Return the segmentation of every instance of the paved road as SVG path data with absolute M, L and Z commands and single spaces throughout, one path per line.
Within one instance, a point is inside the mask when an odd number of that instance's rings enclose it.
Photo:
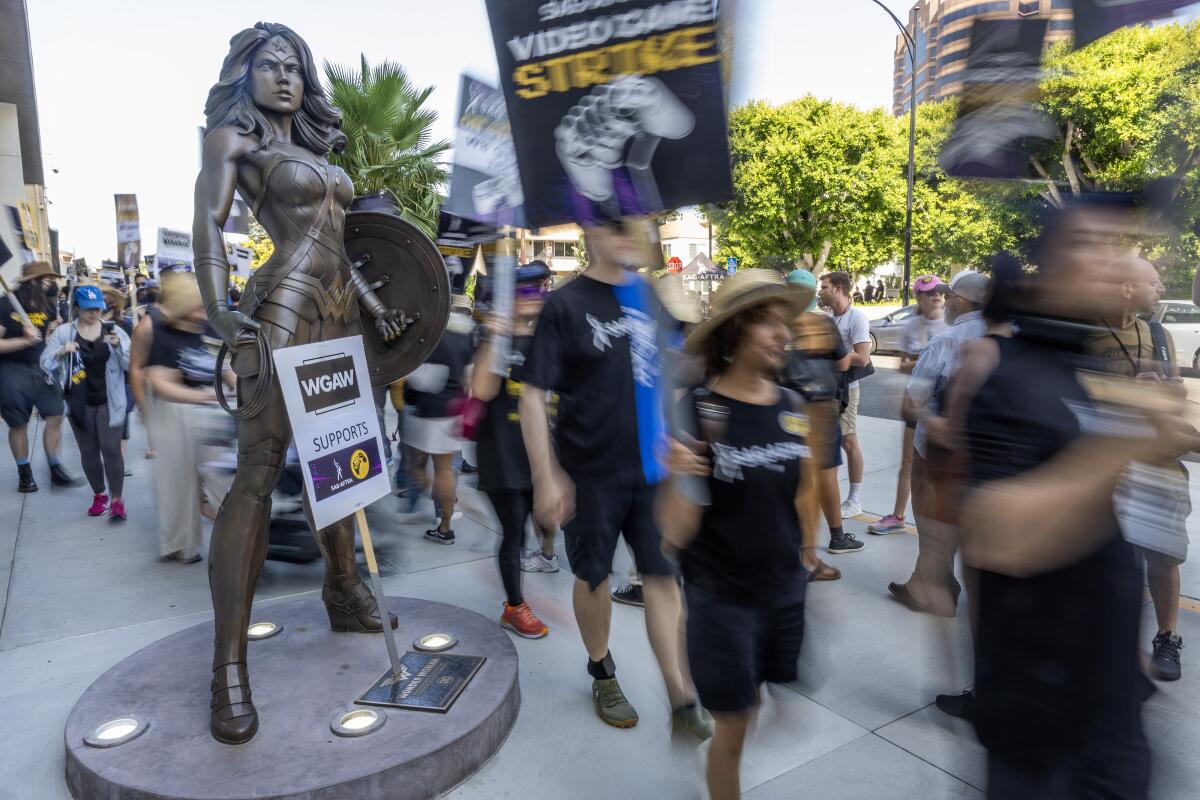
M 860 415 L 900 421 L 899 413 L 901 401 L 908 377 L 897 370 L 899 360 L 893 357 L 875 356 L 872 360 L 876 370 L 874 375 L 862 381 L 860 385 L 860 402 L 859 411 Z

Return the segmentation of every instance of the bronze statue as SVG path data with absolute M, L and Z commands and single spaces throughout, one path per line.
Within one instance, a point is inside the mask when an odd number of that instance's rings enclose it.
M 354 197 L 351 181 L 343 170 L 328 163 L 326 155 L 344 145 L 339 116 L 322 89 L 310 50 L 302 38 L 284 25 L 261 22 L 233 37 L 217 83 L 210 90 L 205 108 L 207 125 L 202 166 L 195 189 L 194 262 L 210 323 L 227 345 L 238 382 L 238 467 L 234 483 L 219 512 L 212 535 L 209 574 L 215 617 L 211 715 L 211 735 L 228 745 L 246 742 L 257 732 L 258 716 L 252 701 L 246 664 L 247 632 L 254 589 L 266 553 L 271 500 L 292 434 L 269 352 L 276 348 L 360 334 L 360 304 L 383 343 L 396 340 L 413 320 L 386 306 L 347 256 L 343 238 L 346 208 Z M 349 518 L 314 533 L 327 563 L 322 595 L 333 631 L 381 632 L 377 603 L 356 572 L 354 532 Z M 229 269 L 222 232 L 236 190 L 251 202 L 255 214 L 275 244 L 274 254 L 248 281 L 237 311 L 227 308 Z

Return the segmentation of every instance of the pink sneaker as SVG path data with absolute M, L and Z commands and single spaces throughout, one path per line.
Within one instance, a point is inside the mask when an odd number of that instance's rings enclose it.
M 108 507 L 108 498 L 106 494 L 99 493 L 94 495 L 93 501 L 87 512 L 89 516 L 100 516 L 104 514 Z
M 123 521 L 127 519 L 123 500 L 114 498 L 110 506 L 110 522 Z
M 872 534 L 881 535 L 904 532 L 906 527 L 905 519 L 890 513 L 878 521 L 868 526 L 868 532 Z

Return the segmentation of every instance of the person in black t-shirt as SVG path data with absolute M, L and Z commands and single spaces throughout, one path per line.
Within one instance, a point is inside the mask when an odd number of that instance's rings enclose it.
M 207 319 L 196 279 L 193 273 L 175 272 L 163 277 L 159 307 L 139 324 L 138 337 L 147 348 L 144 370 L 149 396 L 146 420 L 158 451 L 154 475 L 161 558 L 189 564 L 201 561 L 202 527 L 201 475 L 199 469 L 207 441 L 206 409 L 219 422 L 227 419 L 217 406 L 212 374 L 215 367 L 215 353 L 206 341 Z M 227 486 L 208 487 L 217 507 L 223 499 Z
M 785 363 L 791 338 L 790 323 L 804 310 L 816 289 L 791 286 L 774 270 L 748 269 L 730 278 L 717 294 L 713 314 L 687 338 L 687 351 L 705 357 L 708 380 L 682 398 L 677 419 L 695 421 L 678 435 L 686 447 L 673 448 L 672 476 L 705 475 L 708 499 L 706 506 L 685 498 L 678 480 L 672 480 L 662 508 L 664 547 L 679 550 L 686 594 L 688 659 L 701 703 L 716 719 L 708 761 L 708 789 L 713 800 L 733 800 L 740 796 L 740 756 L 762 682 L 794 682 L 804 629 L 804 600 L 808 579 L 800 559 L 805 530 L 817 525 L 816 470 L 807 445 L 810 423 L 800 394 L 780 387 L 775 379 Z
M 125 293 L 112 286 L 107 286 L 102 289 L 105 301 L 105 309 L 101 316 L 102 322 L 111 322 L 122 329 L 128 336 L 132 337 L 133 329 L 131 319 L 124 314 L 127 297 Z M 123 460 L 125 464 L 125 476 L 129 478 L 132 474 L 128 461 L 128 444 L 130 437 L 130 420 L 135 406 L 130 384 L 130 371 L 125 374 L 126 412 L 122 430 L 121 448 Z
M 646 280 L 627 267 L 645 260 L 647 250 L 627 222 L 615 221 L 585 231 L 590 264 L 583 274 L 549 295 L 536 328 L 523 373 L 524 388 L 519 405 L 523 435 L 530 461 L 536 517 L 548 531 L 563 523 L 570 566 L 575 575 L 574 609 L 588 656 L 595 708 L 604 723 L 623 728 L 635 726 L 639 717 L 619 686 L 607 641 L 612 607 L 608 585 L 617 539 L 624 536 L 643 580 L 647 631 L 665 681 L 675 726 L 706 737 L 708 725 L 695 710 L 692 688 L 686 683 L 680 668 L 678 634 L 681 604 L 673 569 L 661 552 L 661 538 L 653 516 L 655 489 L 666 477 L 667 434 L 663 351 L 675 326 Z M 558 401 L 553 449 L 550 443 L 546 396 L 556 392 Z
M 439 343 L 421 368 L 406 380 L 404 402 L 413 411 L 405 415 L 404 441 L 410 449 L 410 509 L 414 510 L 427 484 L 427 464 L 432 459 L 434 476 L 431 492 L 439 517 L 437 526 L 424 532 L 426 539 L 439 544 L 452 545 L 457 541 L 452 526 L 456 496 L 456 478 L 454 462 L 463 445 L 455 405 L 463 399 L 465 374 L 474 354 L 472 301 L 464 295 L 454 295 L 452 299 L 450 319 Z
M 38 491 L 30 463 L 27 427 L 35 407 L 44 424 L 43 443 L 53 486 L 76 486 L 79 481 L 68 473 L 59 461 L 59 453 L 64 409 L 62 391 L 48 381 L 39 366 L 44 340 L 58 324 L 56 275 L 47 262 L 32 262 L 23 268 L 20 284 L 13 293 L 32 325 L 28 328 L 9 297 L 0 297 L 0 416 L 7 425 L 10 449 L 18 466 L 18 492 Z
M 1118 257 L 1125 237 L 1138 234 L 1127 209 L 1089 204 L 1063 210 L 1042 235 L 1035 258 L 1039 267 L 1032 314 L 1017 316 L 1014 337 L 997 339 L 998 362 L 969 405 L 965 431 L 969 455 L 968 488 L 963 505 L 963 562 L 978 569 L 974 723 L 981 743 L 988 749 L 989 798 L 1145 798 L 1149 781 L 1149 752 L 1141 725 L 1140 704 L 1146 679 L 1139 673 L 1137 648 L 1143 586 L 1132 547 L 1122 539 L 1114 509 L 1114 488 L 1131 461 L 1159 463 L 1200 448 L 1200 438 L 1182 416 L 1144 412 L 1150 425 L 1132 436 L 1127 414 L 1115 432 L 1081 380 L 1079 369 L 1099 366 L 1085 356 L 1086 337 L 1095 329 L 1084 320 L 1120 313 Z
M 520 373 L 531 345 L 534 325 L 544 303 L 544 284 L 551 271 L 541 261 L 518 268 L 512 320 L 492 314 L 484 325 L 486 338 L 477 351 L 472 372 L 471 395 L 487 405 L 476 436 L 479 473 L 478 488 L 487 494 L 502 527 L 502 539 L 499 550 L 498 565 L 506 596 L 501 621 L 504 627 L 525 638 L 541 638 L 549 632 L 547 626 L 533 614 L 522 594 L 521 546 L 524 540 L 526 522 L 533 510 L 533 494 L 529 463 L 522 438 L 518 405 L 522 390 Z M 506 372 L 497 373 L 495 341 L 502 336 L 512 336 Z
M 130 341 L 123 329 L 99 320 L 105 304 L 101 290 L 92 284 L 75 288 L 74 300 L 79 313 L 75 321 L 57 327 L 48 339 L 40 359 L 44 373 L 65 390 L 67 410 L 79 450 L 84 473 L 95 494 L 88 515 L 97 517 L 109 511 L 110 521 L 121 522 L 127 518 L 123 500 L 124 466 L 120 448 L 120 435 L 125 413 L 125 374 L 129 365 Z

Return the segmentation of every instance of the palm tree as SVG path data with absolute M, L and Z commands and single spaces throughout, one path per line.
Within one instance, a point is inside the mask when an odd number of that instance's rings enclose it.
M 385 196 L 393 202 L 400 216 L 419 226 L 431 237 L 436 237 L 440 199 L 438 190 L 446 181 L 447 171 L 440 157 L 450 147 L 447 141 L 431 142 L 431 127 L 437 116 L 436 112 L 423 107 L 434 87 L 416 88 L 410 81 L 404 68 L 398 63 L 386 61 L 371 67 L 363 54 L 358 70 L 326 62 L 325 71 L 333 104 L 340 109 L 347 143 L 342 153 L 333 155 L 330 160 L 346 170 L 360 196 Z

